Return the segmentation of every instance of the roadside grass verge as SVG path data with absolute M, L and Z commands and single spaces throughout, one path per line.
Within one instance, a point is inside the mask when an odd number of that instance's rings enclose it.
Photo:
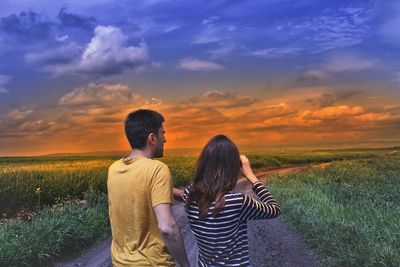
M 0 266 L 52 266 L 57 258 L 79 252 L 84 248 L 98 241 L 103 240 L 110 235 L 110 229 L 108 215 L 107 197 L 104 193 L 95 195 L 86 195 L 84 201 L 69 201 L 49 208 L 45 208 L 35 216 L 31 222 L 27 222 L 19 220 L 12 220 L 4 225 L 0 225 Z
M 300 232 L 313 251 L 321 266 L 400 266 L 400 156 L 391 158 L 383 157 L 336 162 L 325 169 L 309 169 L 305 172 L 279 177 L 275 175 L 269 177 L 269 187 L 281 206 L 283 220 Z

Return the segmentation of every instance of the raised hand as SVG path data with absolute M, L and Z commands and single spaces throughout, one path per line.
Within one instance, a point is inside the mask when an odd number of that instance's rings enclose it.
M 250 183 L 254 184 L 255 182 L 259 181 L 257 177 L 254 174 L 251 168 L 250 162 L 249 162 L 248 158 L 244 155 L 240 155 L 240 159 L 242 163 L 242 166 L 241 171 L 244 176 L 248 179 Z

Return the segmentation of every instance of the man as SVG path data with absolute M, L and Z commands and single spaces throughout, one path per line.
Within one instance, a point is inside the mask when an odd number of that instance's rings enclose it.
M 163 156 L 163 148 L 166 141 L 164 135 L 163 116 L 157 112 L 149 110 L 138 110 L 129 114 L 125 122 L 125 132 L 132 149 L 130 155 L 113 163 L 109 168 L 107 185 L 108 189 L 109 214 L 112 232 L 112 242 L 111 249 L 113 266 L 176 266 L 174 259 L 182 266 L 189 266 L 181 235 L 172 212 L 173 195 L 172 180 L 168 167 L 163 163 L 152 158 L 158 158 Z

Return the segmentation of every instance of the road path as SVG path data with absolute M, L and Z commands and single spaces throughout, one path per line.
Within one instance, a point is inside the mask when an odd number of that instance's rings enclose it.
M 317 265 L 310 251 L 300 236 L 277 218 L 275 219 L 251 221 L 248 225 L 249 250 L 251 262 L 251 266 L 258 267 L 270 266 L 275 267 L 302 267 L 316 267 Z M 74 260 L 62 262 L 55 265 L 58 267 L 75 267 L 80 266 L 107 267 L 111 267 L 110 250 L 111 238 L 91 248 L 85 252 L 79 257 Z M 183 203 L 178 203 L 173 206 L 173 211 L 183 236 L 186 249 L 191 266 L 197 266 L 197 255 L 198 251 L 193 234 L 190 229 L 185 213 Z M 308 167 L 324 167 L 328 164 L 323 164 L 288 166 L 280 168 L 263 168 L 255 170 L 255 175 L 264 183 L 268 183 L 266 175 L 274 173 L 282 175 L 301 171 Z M 245 178 L 240 178 L 234 191 L 242 192 L 256 197 L 252 190 L 250 185 Z

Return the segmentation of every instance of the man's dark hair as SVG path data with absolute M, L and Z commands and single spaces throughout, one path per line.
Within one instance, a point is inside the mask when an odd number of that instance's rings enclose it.
M 159 113 L 152 110 L 148 110 L 140 109 L 133 112 L 129 113 L 125 121 L 125 133 L 130 144 L 132 148 L 143 149 L 146 145 L 147 139 L 150 133 L 158 135 L 158 131 L 161 127 L 164 121 L 164 117 Z

